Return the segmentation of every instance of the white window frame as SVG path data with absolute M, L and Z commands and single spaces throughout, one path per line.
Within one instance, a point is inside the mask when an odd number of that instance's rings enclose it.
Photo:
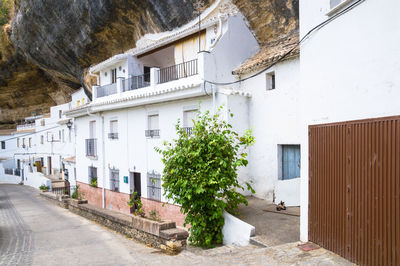
M 356 0 L 341 0 L 341 2 L 335 6 L 333 7 L 331 7 L 331 3 L 330 5 L 331 0 L 328 0 L 328 8 L 329 10 L 326 15 L 329 16 L 331 16 L 335 14 L 350 4 Z
M 276 75 L 275 71 L 270 71 L 272 72 L 267 72 L 265 77 L 266 79 L 266 90 L 268 91 L 277 89 L 276 88 Z

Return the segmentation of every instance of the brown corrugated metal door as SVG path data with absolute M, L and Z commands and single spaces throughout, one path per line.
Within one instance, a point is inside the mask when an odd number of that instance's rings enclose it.
M 363 265 L 400 265 L 400 116 L 311 126 L 309 126 L 309 240 L 314 242 L 356 263 Z

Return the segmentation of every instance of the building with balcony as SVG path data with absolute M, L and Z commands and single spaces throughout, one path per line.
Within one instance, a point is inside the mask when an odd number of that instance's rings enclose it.
M 98 206 L 128 213 L 131 211 L 127 203 L 133 190 L 141 196 L 145 211 L 157 210 L 164 219 L 175 219 L 181 226 L 184 219 L 177 206 L 170 204 L 162 205 L 166 200 L 162 194 L 161 183 L 161 175 L 163 168 L 160 155 L 153 148 L 162 146 L 162 142 L 176 137 L 175 125 L 179 119 L 187 131 L 191 131 L 192 121 L 197 111 L 214 110 L 223 105 L 222 117 L 230 122 L 238 132 L 242 132 L 250 127 L 247 120 L 248 112 L 247 104 L 251 95 L 241 90 L 237 85 L 219 86 L 206 83 L 205 80 L 215 82 L 229 82 L 238 79 L 231 71 L 259 51 L 259 46 L 253 35 L 246 25 L 245 19 L 230 1 L 218 1 L 200 15 L 200 26 L 197 19 L 173 31 L 146 35 L 136 43 L 136 48 L 122 54 L 116 55 L 90 68 L 90 73 L 97 81 L 97 85 L 93 86 L 93 101 L 88 105 L 69 110 L 66 115 L 74 119 L 77 128 L 76 143 L 76 157 L 77 181 L 89 202 Z M 228 117 L 228 110 L 235 114 L 235 119 Z M 246 168 L 240 174 L 246 176 Z

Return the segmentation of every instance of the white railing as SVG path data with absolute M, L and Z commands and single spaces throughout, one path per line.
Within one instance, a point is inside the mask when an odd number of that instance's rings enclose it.
M 17 125 L 17 128 L 15 129 L 20 130 L 24 130 L 31 129 L 35 127 L 35 123 L 31 123 L 29 124 Z

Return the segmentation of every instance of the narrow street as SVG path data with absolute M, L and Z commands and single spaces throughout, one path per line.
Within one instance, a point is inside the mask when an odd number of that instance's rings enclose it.
M 260 248 L 250 245 L 246 247 L 233 247 L 225 246 L 209 250 L 203 250 L 191 247 L 176 256 L 167 255 L 113 232 L 57 206 L 40 197 L 37 190 L 26 186 L 0 184 L 0 265 L 139 265 L 228 265 L 237 264 L 253 265 L 298 264 L 302 265 L 323 263 L 325 265 L 347 264 L 348 262 L 336 255 L 321 248 L 307 253 L 297 248 L 298 243 L 292 243 L 269 248 Z

